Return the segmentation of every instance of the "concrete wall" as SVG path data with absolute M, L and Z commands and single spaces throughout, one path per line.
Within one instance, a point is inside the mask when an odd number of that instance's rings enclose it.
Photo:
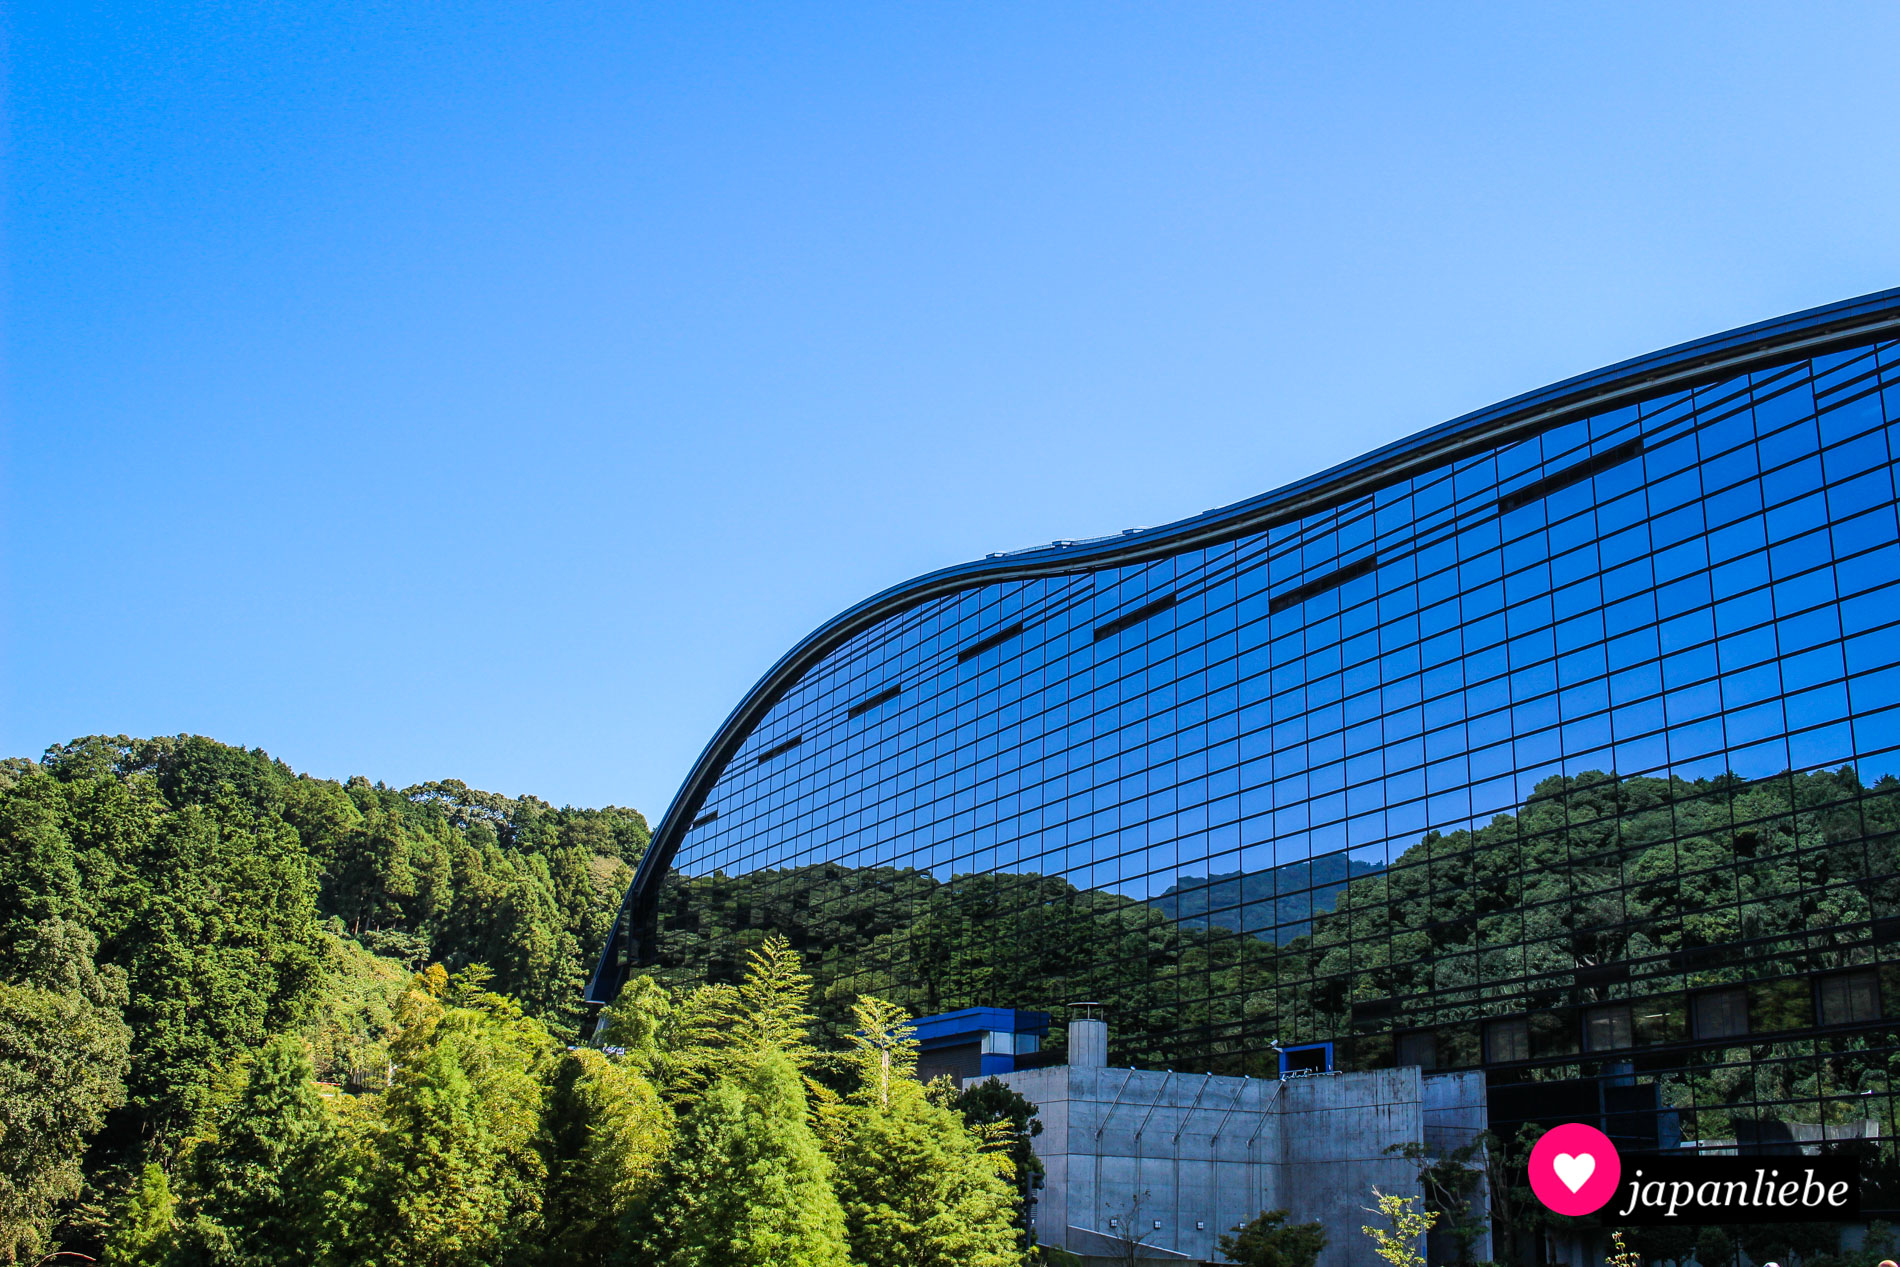
M 1320 1267 L 1375 1261 L 1361 1226 L 1378 1221 L 1367 1210 L 1374 1205 L 1371 1188 L 1407 1195 L 1417 1192 L 1417 1163 L 1386 1153 L 1390 1145 L 1423 1141 L 1425 1128 L 1420 1070 L 1412 1067 L 1364 1073 L 1300 1078 L 1289 1081 L 1282 1113 L 1285 1136 L 1277 1205 L 1290 1209 L 1296 1221 L 1320 1221 L 1328 1231 L 1329 1245 Z
M 1132 1230 L 1151 1257 L 1196 1260 L 1212 1257 L 1215 1237 L 1263 1208 L 1280 1146 L 1278 1117 L 1270 1108 L 1284 1086 L 1278 1082 L 1136 1070 L 1066 1066 L 1014 1072 L 1003 1079 L 1039 1107 L 1044 1129 L 1034 1144 L 1048 1172 L 1036 1211 L 1039 1240 L 1081 1253 L 1113 1254 Z
M 1135 1070 L 1064 1066 L 1013 1072 L 1001 1078 L 1037 1106 L 1044 1129 L 1034 1146 L 1048 1173 L 1035 1213 L 1038 1239 L 1085 1256 L 1106 1258 L 1123 1254 L 1125 1237 L 1140 1239 L 1142 1256 L 1162 1261 L 1215 1261 L 1217 1237 L 1267 1209 L 1288 1208 L 1295 1221 L 1321 1221 L 1331 1241 L 1319 1267 L 1344 1267 L 1372 1261 L 1369 1243 L 1360 1231 L 1373 1186 L 1408 1194 L 1416 1191 L 1416 1164 L 1384 1154 L 1388 1145 L 1426 1140 L 1429 1128 L 1441 1139 L 1468 1138 L 1472 1125 L 1483 1129 L 1483 1079 L 1422 1080 L 1417 1068 L 1268 1080 Z

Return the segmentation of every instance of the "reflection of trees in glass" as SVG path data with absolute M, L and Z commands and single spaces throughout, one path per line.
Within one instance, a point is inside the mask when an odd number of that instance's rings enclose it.
M 1728 985 L 1744 990 L 1750 1032 L 1804 1029 L 1815 1023 L 1810 973 L 1872 960 L 1865 935 L 1837 932 L 1900 911 L 1894 832 L 1900 827 L 1900 779 L 1863 787 L 1852 769 L 1756 780 L 1627 778 L 1595 772 L 1541 782 L 1527 805 L 1476 830 L 1429 833 L 1381 870 L 1326 887 L 1332 910 L 1311 903 L 1311 932 L 1275 946 L 1269 931 L 1246 937 L 1210 918 L 1208 892 L 1178 888 L 1150 904 L 1035 874 L 960 875 L 942 882 L 923 870 L 818 865 L 744 875 L 674 878 L 663 897 L 659 950 L 666 972 L 729 978 L 769 929 L 786 931 L 817 974 L 826 1020 L 837 1024 L 851 995 L 874 991 L 922 1014 L 976 1005 L 1046 1007 L 1090 997 L 1110 1007 L 1118 1060 L 1253 1073 L 1268 1040 L 1340 1039 L 1344 1065 L 1391 1064 L 1391 1031 L 1431 1032 L 1440 1065 L 1478 1064 L 1482 1018 L 1526 1013 L 1527 1059 L 1615 1055 L 1580 1051 L 1584 1009 L 1597 1008 L 1599 1042 L 1637 1048 L 1689 1038 L 1690 992 Z M 1885 1065 L 1848 1048 L 1824 1062 L 1726 1065 L 1712 1055 L 1676 1107 L 1702 1106 L 1703 1123 L 1684 1121 L 1684 1133 L 1732 1135 L 1719 1105 L 1814 1096 L 1816 1121 L 1865 1111 L 1845 1098 L 1885 1086 Z M 1264 887 L 1220 876 L 1235 895 L 1259 895 Z
M 1201 1028 L 1211 1035 L 1194 1050 L 1240 1051 L 1240 1045 L 1212 1028 L 1240 1021 L 1248 988 L 1266 985 L 1273 947 L 1227 930 L 1183 928 L 1146 904 L 1119 895 L 1079 890 L 1058 878 L 1016 874 L 964 875 L 942 883 L 922 871 L 881 868 L 847 868 L 828 864 L 746 875 L 675 878 L 663 896 L 659 950 L 662 974 L 675 979 L 728 978 L 770 931 L 783 932 L 803 955 L 819 984 L 821 1020 L 839 1034 L 851 1000 L 860 993 L 878 994 L 922 1016 L 972 1006 L 1050 1008 L 1084 997 L 1104 1001 L 1114 1010 L 1117 1051 L 1142 1062 L 1177 1060 L 1179 1034 Z M 1217 1005 L 1208 998 L 1210 980 L 1224 997 Z

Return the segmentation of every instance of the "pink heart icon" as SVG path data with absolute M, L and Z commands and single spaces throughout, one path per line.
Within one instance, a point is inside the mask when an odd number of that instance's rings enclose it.
M 1556 1214 L 1574 1217 L 1593 1213 L 1609 1202 L 1621 1178 L 1621 1160 L 1613 1144 L 1599 1129 L 1582 1123 L 1564 1123 L 1545 1133 L 1533 1147 L 1527 1170 L 1534 1195 Z

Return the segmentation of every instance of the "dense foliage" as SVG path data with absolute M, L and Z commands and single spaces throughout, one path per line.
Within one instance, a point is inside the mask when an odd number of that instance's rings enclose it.
M 1271 982 L 1277 956 L 1271 943 L 1220 928 L 1176 923 L 1151 905 L 1110 892 L 1079 889 L 1059 877 L 1020 874 L 960 875 L 947 883 L 916 869 L 816 864 L 795 869 L 674 878 L 664 889 L 658 973 L 675 984 L 728 979 L 747 952 L 772 935 L 784 935 L 808 959 L 818 983 L 820 1030 L 838 1044 L 852 1028 L 850 1002 L 863 993 L 887 998 L 920 1016 L 980 1005 L 1029 1007 L 1081 998 L 1104 1000 L 1112 1005 L 1119 1049 L 1130 1064 L 1177 1065 L 1183 1042 L 1243 994 Z M 1182 978 L 1211 980 L 1210 991 L 1180 989 Z
M 1220 1253 L 1243 1267 L 1313 1267 L 1328 1241 L 1320 1223 L 1291 1224 L 1287 1209 L 1276 1209 L 1265 1212 L 1219 1239 Z
M 1147 901 L 1031 873 L 941 877 L 911 869 L 818 864 L 794 870 L 675 878 L 664 893 L 657 971 L 634 979 L 592 1036 L 584 1035 L 579 990 L 648 835 L 635 811 L 562 809 L 443 782 L 403 788 L 301 777 L 266 755 L 196 739 L 89 738 L 0 764 L 0 1262 L 38 1258 L 59 1238 L 122 1263 L 606 1264 L 611 1262 L 1012 1263 L 1019 1254 L 1034 1110 L 997 1088 L 974 1088 L 955 1103 L 917 1083 L 904 1017 L 975 1005 L 1032 1006 L 1093 997 L 1117 1018 L 1118 1061 L 1260 1074 L 1260 1036 L 1334 1039 L 1347 1065 L 1391 1064 L 1393 1029 L 1433 1034 L 1442 1064 L 1476 1064 L 1485 1017 L 1527 1013 L 1532 1056 L 1575 1056 L 1579 1009 L 1631 1000 L 1637 1045 L 1684 1038 L 1689 991 L 1734 984 L 1759 1035 L 1799 1031 L 1816 1021 L 1806 973 L 1875 963 L 1900 914 L 1900 780 L 1863 785 L 1852 769 L 1763 779 L 1556 778 L 1481 829 L 1428 834 L 1385 865 L 1339 861 L 1292 894 L 1293 871 L 1218 876 Z M 1737 1134 L 1749 1113 L 1853 1110 L 1888 1087 L 1881 1055 L 1839 1045 L 1818 1095 L 1813 1062 L 1718 1062 L 1674 1076 L 1662 1099 L 1704 1138 Z M 1302 1253 L 1289 1228 L 1260 1226 L 1262 1253 Z
M 581 985 L 649 834 L 636 811 L 556 809 L 532 798 L 508 799 L 447 781 L 398 790 L 357 777 L 343 783 L 300 776 L 270 757 L 191 736 L 141 740 L 91 737 L 50 748 L 41 760 L 0 762 L 0 1261 L 34 1254 L 62 1215 L 97 1222 L 100 1195 L 133 1190 L 155 1209 L 188 1177 L 202 1191 L 234 1192 L 250 1183 L 216 1130 L 239 1067 L 281 1071 L 291 1041 L 316 1078 L 357 1091 L 386 1089 L 393 1103 L 411 1092 L 397 1009 L 413 970 L 433 962 L 454 971 L 478 964 L 545 1034 L 578 1036 Z M 198 1199 L 179 1241 L 207 1260 L 263 1261 L 237 1245 L 264 1208 Z M 257 1154 L 248 1176 L 282 1161 Z M 449 1083 L 453 1050 L 433 1067 Z M 74 1208 L 89 1175 L 94 1202 Z M 444 1110 L 428 1092 L 416 1113 Z

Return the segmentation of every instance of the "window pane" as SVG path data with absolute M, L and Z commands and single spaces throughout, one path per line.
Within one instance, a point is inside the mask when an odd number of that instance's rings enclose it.
M 1585 1049 L 1591 1051 L 1606 1051 L 1627 1048 L 1633 1045 L 1633 1029 L 1630 1007 L 1624 1004 L 1594 1007 L 1585 1013 Z
M 1747 1034 L 1747 1017 L 1746 992 L 1739 987 L 1705 992 L 1696 996 L 1693 1001 L 1693 1022 L 1695 1036 L 1699 1038 L 1720 1038 Z
M 1490 1022 L 1485 1027 L 1486 1060 L 1491 1063 L 1502 1063 L 1526 1060 L 1530 1057 L 1528 1020 L 1520 1017 Z

